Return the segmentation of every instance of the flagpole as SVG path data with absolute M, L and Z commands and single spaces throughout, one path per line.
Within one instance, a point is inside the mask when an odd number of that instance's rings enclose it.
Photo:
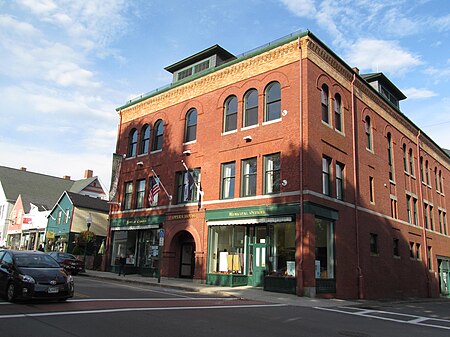
M 193 181 L 197 189 L 199 189 L 199 187 L 192 174 L 191 173 L 183 160 L 181 160 L 181 162 L 188 173 L 189 174 L 190 174 L 193 179 Z
M 154 178 L 156 178 L 161 186 L 168 197 L 171 204 L 172 199 L 172 195 L 168 194 L 168 193 L 165 187 L 162 182 L 159 178 L 155 171 L 153 169 L 153 167 L 151 170 L 154 175 Z

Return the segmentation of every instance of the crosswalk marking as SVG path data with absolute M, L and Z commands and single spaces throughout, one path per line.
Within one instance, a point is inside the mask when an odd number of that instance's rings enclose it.
M 325 307 L 315 307 L 315 309 L 326 311 L 336 312 L 351 315 L 382 320 L 392 321 L 399 323 L 417 325 L 442 329 L 450 330 L 450 320 L 427 317 L 400 313 L 376 310 L 363 309 L 355 308 L 351 308 L 351 310 L 347 307 L 323 308 Z

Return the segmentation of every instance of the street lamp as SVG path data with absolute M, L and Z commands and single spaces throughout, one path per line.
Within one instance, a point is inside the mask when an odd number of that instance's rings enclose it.
M 86 271 L 86 257 L 87 245 L 89 237 L 89 230 L 92 223 L 92 218 L 90 212 L 89 214 L 86 218 L 87 234 L 86 232 L 85 239 L 84 256 L 84 260 L 83 258 L 84 264 L 84 268 Z

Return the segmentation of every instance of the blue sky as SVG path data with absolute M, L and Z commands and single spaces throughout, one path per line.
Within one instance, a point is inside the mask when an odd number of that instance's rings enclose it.
M 31 171 L 58 176 L 69 175 L 74 179 L 82 178 L 85 169 L 92 169 L 105 186 L 109 186 L 112 154 L 115 149 L 118 119 L 115 109 L 134 97 L 165 85 L 171 81 L 171 74 L 162 68 L 215 44 L 237 55 L 296 31 L 309 29 L 347 63 L 360 69 L 361 73 L 381 71 L 409 97 L 401 103 L 401 110 L 441 147 L 450 149 L 450 6 L 447 0 L 231 0 L 224 1 L 134 0 L 0 0 L 0 165 L 17 168 L 24 167 Z

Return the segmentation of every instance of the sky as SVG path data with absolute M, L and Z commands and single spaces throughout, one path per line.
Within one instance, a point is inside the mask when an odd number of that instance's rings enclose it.
M 115 149 L 119 118 L 116 109 L 132 98 L 171 83 L 171 75 L 165 67 L 216 44 L 237 55 L 297 31 L 309 29 L 351 67 L 358 67 L 361 73 L 383 72 L 408 98 L 400 103 L 401 111 L 441 147 L 450 149 L 450 6 L 447 0 L 230 0 L 222 1 L 146 0 L 0 0 L 0 165 L 62 177 L 67 174 L 73 179 L 82 179 L 86 169 L 92 169 L 107 190 L 110 184 L 112 154 Z

